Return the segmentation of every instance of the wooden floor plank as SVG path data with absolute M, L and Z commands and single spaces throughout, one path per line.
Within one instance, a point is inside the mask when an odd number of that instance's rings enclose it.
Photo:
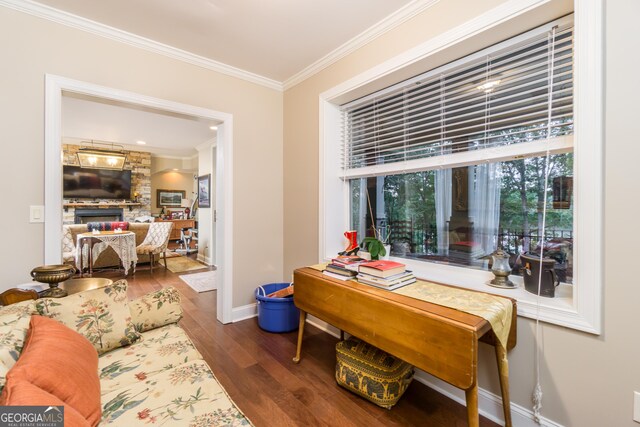
M 291 361 L 296 349 L 297 332 L 275 334 L 261 330 L 255 318 L 224 326 L 216 320 L 216 292 L 197 293 L 175 274 L 161 266 L 155 267 L 152 274 L 145 265 L 139 267 L 135 275 L 127 277 L 131 299 L 164 287 L 173 286 L 181 293 L 184 316 L 180 323 L 231 398 L 257 427 L 286 426 L 355 426 L 359 427 L 382 426 L 428 426 L 439 427 L 466 426 L 466 409 L 456 402 L 415 381 L 393 409 L 389 410 L 377 406 L 338 386 L 335 380 L 335 352 L 336 338 L 310 325 L 305 326 L 305 341 L 300 364 L 295 364 Z M 121 272 L 98 272 L 99 277 L 119 278 Z M 479 424 L 483 427 L 493 427 L 498 425 L 482 417 Z
M 369 426 L 378 424 L 376 419 L 364 410 L 355 410 L 357 416 L 352 420 L 348 417 L 353 417 L 354 413 L 342 412 L 340 404 L 344 405 L 346 400 L 336 393 L 335 387 L 330 387 L 316 376 L 307 368 L 291 367 L 291 355 L 296 347 L 286 345 L 286 354 L 274 350 L 276 346 L 265 347 L 262 340 L 255 338 L 256 334 L 238 334 L 236 339 L 245 346 L 256 351 L 258 363 L 282 386 L 291 391 L 292 397 L 299 401 L 304 405 L 314 407 L 316 415 L 340 425 L 350 425 Z M 256 331 L 255 326 L 249 326 L 248 331 Z M 332 376 L 330 383 L 335 383 Z M 249 322 L 242 322 L 249 325 Z

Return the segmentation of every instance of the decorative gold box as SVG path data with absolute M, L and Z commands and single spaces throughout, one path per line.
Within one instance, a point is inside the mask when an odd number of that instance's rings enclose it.
M 382 407 L 389 409 L 396 404 L 409 385 L 414 376 L 414 370 L 413 366 L 371 345 L 356 338 L 352 337 L 344 341 L 339 342 L 336 346 L 336 379 L 339 385 L 361 396 Z

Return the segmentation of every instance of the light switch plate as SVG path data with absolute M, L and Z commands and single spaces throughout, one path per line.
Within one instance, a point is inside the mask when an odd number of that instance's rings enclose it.
M 634 409 L 633 420 L 639 423 L 640 423 L 640 392 L 636 391 L 634 391 Z
M 44 206 L 40 205 L 31 205 L 30 208 L 30 215 L 29 222 L 32 223 L 43 223 L 44 221 Z

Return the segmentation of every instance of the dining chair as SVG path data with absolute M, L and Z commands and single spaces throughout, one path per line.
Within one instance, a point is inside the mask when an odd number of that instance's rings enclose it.
M 135 248 L 138 255 L 145 254 L 149 255 L 150 261 L 150 270 L 153 271 L 153 266 L 155 262 L 155 255 L 163 254 L 165 269 L 167 269 L 166 252 L 171 231 L 174 224 L 168 221 L 166 222 L 156 222 L 150 223 L 148 232 L 143 242 Z
M 71 230 L 69 225 L 63 225 L 62 250 L 62 259 L 63 263 L 69 263 L 75 266 L 76 256 L 76 246 L 72 236 Z

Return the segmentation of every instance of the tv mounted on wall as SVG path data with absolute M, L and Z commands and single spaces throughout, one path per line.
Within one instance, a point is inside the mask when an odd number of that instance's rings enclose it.
M 63 165 L 63 198 L 68 199 L 131 199 L 131 170 L 113 170 L 82 168 L 78 166 Z

